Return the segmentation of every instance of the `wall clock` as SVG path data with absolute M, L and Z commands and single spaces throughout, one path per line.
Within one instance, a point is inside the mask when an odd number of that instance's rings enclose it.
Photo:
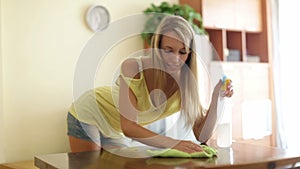
M 86 21 L 88 26 L 91 30 L 95 32 L 103 30 L 108 26 L 110 20 L 110 16 L 108 10 L 103 6 L 99 5 L 96 5 L 89 7 L 86 13 Z

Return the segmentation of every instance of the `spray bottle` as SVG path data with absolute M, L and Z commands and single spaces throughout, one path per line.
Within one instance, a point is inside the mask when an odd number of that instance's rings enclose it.
M 223 98 L 224 100 L 224 102 L 222 110 L 223 111 L 221 119 L 219 121 L 217 131 L 217 145 L 220 147 L 230 147 L 232 143 L 232 106 L 229 101 L 228 99 Z M 231 80 L 224 75 L 222 78 L 221 94 L 222 93 L 223 95 L 231 81 Z

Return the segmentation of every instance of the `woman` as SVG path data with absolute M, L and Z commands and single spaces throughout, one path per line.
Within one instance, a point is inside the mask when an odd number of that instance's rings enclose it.
M 201 143 L 205 143 L 211 136 L 216 122 L 217 103 L 222 83 L 220 80 L 214 89 L 211 104 L 208 110 L 204 110 L 200 104 L 199 95 L 197 84 L 197 69 L 194 37 L 194 33 L 188 22 L 184 19 L 178 16 L 166 16 L 159 25 L 152 39 L 151 56 L 147 56 L 127 59 L 122 63 L 120 76 L 117 81 L 117 87 L 112 89 L 111 87 L 99 87 L 86 93 L 73 103 L 68 114 L 68 132 L 69 140 L 72 152 L 99 150 L 102 148 L 112 148 L 126 145 L 124 140 L 125 136 L 151 146 L 162 148 L 171 148 L 190 153 L 196 152 L 202 150 L 200 146 L 192 141 L 178 140 L 168 137 L 160 135 L 143 127 L 155 121 L 166 117 L 180 111 L 185 118 L 186 122 L 186 126 L 192 127 L 196 137 Z M 230 83 L 221 97 L 231 97 L 233 93 Z

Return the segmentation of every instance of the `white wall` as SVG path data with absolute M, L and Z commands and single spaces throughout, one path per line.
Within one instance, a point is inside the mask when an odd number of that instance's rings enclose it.
M 131 14 L 139 13 L 153 2 L 158 4 L 163 0 L 75 0 L 0 0 L 0 83 L 0 163 L 33 159 L 34 155 L 49 153 L 65 152 L 69 151 L 69 147 L 66 134 L 66 124 L 65 119 L 68 108 L 72 100 L 72 88 L 73 76 L 76 62 L 86 42 L 91 38 L 93 34 L 86 26 L 84 19 L 85 12 L 90 5 L 95 4 L 100 4 L 108 8 L 111 15 L 112 21 Z M 117 50 L 117 54 L 128 53 L 142 47 L 140 38 L 130 38 L 122 47 Z M 103 74 L 103 78 L 101 84 L 110 79 L 109 74 Z M 114 57 L 110 57 L 109 63 L 114 63 Z M 178 3 L 178 0 L 169 0 L 173 3 Z M 108 67 L 108 69 L 113 68 L 116 66 Z

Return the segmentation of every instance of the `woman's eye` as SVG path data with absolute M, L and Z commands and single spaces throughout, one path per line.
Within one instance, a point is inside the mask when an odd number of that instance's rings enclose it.
M 175 54 L 172 49 L 163 49 L 163 52 L 166 54 L 170 54 L 174 53 Z M 189 53 L 185 51 L 185 50 L 183 51 L 179 51 L 178 54 L 181 55 L 185 55 Z
M 172 53 L 172 50 L 164 49 L 164 52 L 167 53 Z
M 179 54 L 184 55 L 188 53 L 185 51 L 180 51 Z

